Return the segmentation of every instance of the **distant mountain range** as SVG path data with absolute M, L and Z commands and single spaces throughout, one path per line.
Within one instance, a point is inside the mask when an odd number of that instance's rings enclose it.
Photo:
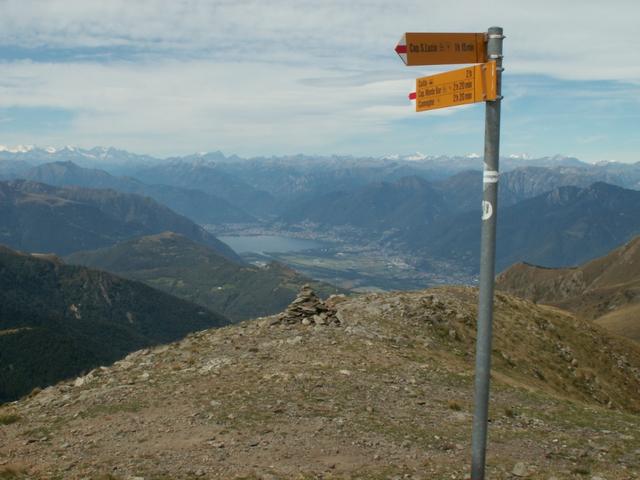
M 83 167 L 100 168 L 112 174 L 133 176 L 145 184 L 162 184 L 197 189 L 220 197 L 245 210 L 256 208 L 256 201 L 260 199 L 272 209 L 280 200 L 329 191 L 339 191 L 360 187 L 373 182 L 392 182 L 406 176 L 418 176 L 430 181 L 442 180 L 463 171 L 482 169 L 482 159 L 477 155 L 460 156 L 394 155 L 378 158 L 368 157 L 299 155 L 276 157 L 258 157 L 247 159 L 215 152 L 160 159 L 115 149 L 98 147 L 88 150 L 71 147 L 59 149 L 24 148 L 11 151 L 0 149 L 0 176 L 4 171 L 17 172 L 21 163 L 24 172 L 31 167 L 49 162 L 71 161 Z M 583 171 L 592 172 L 595 176 L 594 181 L 604 181 L 629 188 L 640 188 L 640 162 L 633 164 L 605 162 L 596 165 L 583 162 L 575 158 L 556 155 L 551 157 L 531 158 L 524 156 L 505 157 L 501 159 L 501 168 L 503 172 L 530 167 L 539 167 L 578 172 Z
M 551 267 L 572 266 L 602 255 L 640 233 L 640 191 L 626 189 L 604 183 L 596 183 L 586 188 L 572 187 L 560 187 L 549 192 L 504 208 L 499 208 L 498 219 L 497 270 L 501 270 L 514 263 L 523 261 Z M 479 211 L 457 214 L 446 220 L 436 230 L 418 227 L 404 234 L 401 240 L 406 241 L 409 247 L 437 258 L 448 258 L 468 267 L 477 269 L 479 260 L 480 236 L 481 223 Z
M 206 193 L 200 190 L 157 184 L 149 185 L 131 177 L 122 177 L 114 176 L 103 170 L 91 168 L 84 168 L 70 161 L 48 163 L 32 167 L 18 175 L 5 175 L 5 177 L 17 177 L 57 186 L 76 186 L 97 189 L 111 189 L 150 197 L 177 212 L 188 217 L 201 224 L 240 223 L 248 223 L 256 221 L 253 217 L 239 208 L 232 205 L 225 200 L 210 193 Z
M 304 284 L 310 284 L 318 294 L 325 296 L 339 292 L 336 288 L 320 282 L 315 282 L 279 263 L 273 262 L 263 267 L 239 265 L 219 255 L 215 250 L 172 232 L 166 232 L 161 234 L 136 238 L 99 250 L 74 253 L 66 258 L 67 262 L 102 269 L 135 280 L 141 281 L 151 286 L 219 312 L 235 321 L 269 315 L 282 311 L 294 298 Z
M 598 182 L 603 182 L 631 189 L 640 189 L 640 168 L 637 176 L 631 175 L 632 166 L 622 172 L 599 170 L 595 168 L 557 167 L 547 167 L 529 166 L 506 171 L 500 176 L 499 195 L 499 206 L 504 207 L 513 205 L 519 202 L 548 192 L 559 187 L 566 186 L 586 187 Z M 479 201 L 482 196 L 482 175 L 480 171 L 469 170 L 454 175 L 439 183 L 438 186 L 444 195 L 451 210 L 462 212 L 478 209 Z
M 471 154 L 464 156 L 426 155 L 419 152 L 403 155 L 387 155 L 379 157 L 356 157 L 348 155 L 337 155 L 325 156 L 315 155 L 261 156 L 249 158 L 243 158 L 236 155 L 225 155 L 219 151 L 197 153 L 176 157 L 163 158 L 138 154 L 111 147 L 95 147 L 88 149 L 69 145 L 62 147 L 40 147 L 32 145 L 20 145 L 13 147 L 0 145 L 0 160 L 20 160 L 35 164 L 57 161 L 73 161 L 83 166 L 92 166 L 96 164 L 123 167 L 145 164 L 150 165 L 180 160 L 187 162 L 202 161 L 210 163 L 235 164 L 259 162 L 264 165 L 303 166 L 307 167 L 320 164 L 346 167 L 346 168 L 398 163 L 418 165 L 429 165 L 438 170 L 452 172 L 476 168 L 483 161 L 480 154 Z M 512 155 L 501 158 L 502 168 L 506 170 L 532 165 L 547 167 L 554 166 L 563 166 L 572 167 L 590 165 L 574 157 L 560 155 L 541 157 L 533 157 L 526 155 Z
M 574 265 L 605 253 L 640 231 L 640 192 L 600 182 L 592 183 L 596 176 L 579 171 L 531 167 L 505 173 L 501 178 L 498 229 L 498 269 L 505 268 L 513 263 L 524 260 L 551 266 Z M 425 258 L 448 259 L 456 262 L 463 268 L 477 270 L 479 257 L 481 181 L 481 172 L 468 171 L 460 173 L 440 182 L 429 182 L 418 177 L 411 177 L 392 182 L 375 183 L 352 191 L 328 193 L 291 207 L 281 218 L 284 223 L 297 224 L 308 221 L 324 226 L 356 226 Z M 573 183 L 580 186 L 557 186 Z
M 125 172 L 130 164 L 139 165 L 150 165 L 155 163 L 159 160 L 150 156 L 137 154 L 111 147 L 96 147 L 89 149 L 85 149 L 72 146 L 67 146 L 60 148 L 49 147 L 43 148 L 32 146 L 20 146 L 12 148 L 0 145 L 0 172 L 2 172 L 2 164 L 6 161 L 21 162 L 25 169 L 41 164 L 62 161 L 71 161 L 85 167 L 91 167 L 108 165 L 110 169 L 120 169 Z
M 439 181 L 429 181 L 419 176 L 405 177 L 392 181 L 370 183 L 354 189 L 320 194 L 292 205 L 281 215 L 280 220 L 290 223 L 309 221 L 331 226 L 354 225 L 372 229 L 400 228 L 427 223 L 438 217 L 445 217 L 458 212 L 478 211 L 482 195 L 482 171 L 466 170 Z M 545 193 L 562 186 L 587 187 L 602 180 L 601 175 L 589 170 L 559 167 L 555 168 L 527 167 L 509 171 L 501 175 L 499 193 L 500 207 L 507 207 Z M 632 183 L 626 176 L 608 174 L 603 176 L 611 184 L 622 186 Z
M 482 184 L 481 159 L 477 154 L 461 157 L 438 157 L 419 154 L 378 158 L 359 158 L 344 156 L 322 157 L 301 155 L 245 159 L 216 152 L 161 159 L 108 148 L 80 149 L 67 146 L 62 149 L 0 149 L 0 178 L 24 178 L 61 186 L 105 188 L 148 196 L 199 223 L 217 226 L 228 224 L 251 224 L 260 229 L 299 229 L 302 224 L 320 230 L 345 226 L 358 230 L 357 239 L 378 242 L 398 248 L 412 256 L 455 262 L 472 273 L 478 265 L 479 212 Z M 622 194 L 620 189 L 590 186 L 602 182 L 629 190 L 640 190 L 640 162 L 633 164 L 607 163 L 589 164 L 574 158 L 560 156 L 537 158 L 515 156 L 502 159 L 499 212 L 500 244 L 498 262 L 499 269 L 523 259 L 555 266 L 571 265 L 604 253 L 636 232 L 636 219 L 619 216 L 615 209 L 621 204 L 623 216 L 632 214 L 616 199 L 621 196 L 635 197 L 633 193 Z M 137 235 L 155 234 L 166 230 L 187 233 L 170 225 L 151 230 L 139 229 L 132 235 L 118 235 L 117 241 Z M 110 242 L 82 245 L 83 249 L 101 248 L 114 243 Z M 590 194 L 576 194 L 583 189 L 597 195 L 598 199 L 589 204 Z M 556 204 L 551 198 L 534 200 L 547 194 L 557 196 Z M 603 217 L 593 221 L 587 211 Z M 553 213 L 534 209 L 552 208 Z
M 426 180 L 415 176 L 400 179 L 394 182 L 380 182 L 372 183 L 352 191 L 329 192 L 293 206 L 279 219 L 288 223 L 296 223 L 307 221 L 329 226 L 338 226 L 349 225 L 380 232 L 392 229 L 405 229 L 417 223 L 433 227 L 433 222 L 448 211 L 444 196 L 438 188 Z
M 204 308 L 151 288 L 141 283 L 124 279 L 107 273 L 76 266 L 64 265 L 54 257 L 41 258 L 0 247 L 0 403 L 14 399 L 29 392 L 35 387 L 42 387 L 122 358 L 129 352 L 148 346 L 180 339 L 189 332 L 229 324 L 227 319 Z
M 497 287 L 501 290 L 541 303 L 552 304 L 574 312 L 587 319 L 593 320 L 613 333 L 640 341 L 640 235 L 626 244 L 601 257 L 575 268 L 552 269 L 525 263 L 515 264 L 497 277 Z
M 234 261 L 242 262 L 232 249 L 186 217 L 179 215 L 168 208 L 147 197 L 108 190 L 73 187 L 56 187 L 46 184 L 21 180 L 0 183 L 0 243 L 18 249 L 33 252 L 51 252 L 63 255 L 76 251 L 104 247 L 135 236 L 158 233 L 169 230 L 179 233 L 211 247 L 224 256 Z
M 170 162 L 138 170 L 133 174 L 147 183 L 168 185 L 178 187 L 196 189 L 211 195 L 215 195 L 224 199 L 249 213 L 260 216 L 268 215 L 277 201 L 270 194 L 251 185 L 239 178 L 228 173 L 217 164 L 200 160 L 194 162 L 178 159 Z

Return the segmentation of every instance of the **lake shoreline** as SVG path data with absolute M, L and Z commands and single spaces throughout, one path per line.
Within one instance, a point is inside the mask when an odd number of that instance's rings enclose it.
M 221 235 L 216 238 L 228 245 L 239 254 L 256 253 L 278 253 L 297 252 L 327 248 L 331 246 L 326 241 L 298 238 L 290 236 L 280 235 L 250 234 L 242 235 Z

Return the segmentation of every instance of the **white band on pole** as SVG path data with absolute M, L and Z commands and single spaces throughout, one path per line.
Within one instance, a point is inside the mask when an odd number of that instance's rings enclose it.
M 483 183 L 497 183 L 499 179 L 499 173 L 498 171 L 490 170 L 485 170 L 483 174 Z

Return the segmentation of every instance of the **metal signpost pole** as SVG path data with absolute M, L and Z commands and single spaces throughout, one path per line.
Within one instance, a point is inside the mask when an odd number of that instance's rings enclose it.
M 471 480 L 485 480 L 485 470 L 490 380 L 492 328 L 495 267 L 496 225 L 499 158 L 502 56 L 503 29 L 499 27 L 492 27 L 488 29 L 487 58 L 496 61 L 497 77 L 496 100 L 486 102 L 486 112 L 482 215 L 481 256 L 477 329 L 475 394 L 475 407 L 472 440 L 472 459 Z
M 475 63 L 473 66 L 416 79 L 416 92 L 409 94 L 409 99 L 416 99 L 416 112 L 425 111 L 485 101 L 486 106 L 485 145 L 483 185 L 480 282 L 477 331 L 475 397 L 472 445 L 472 480 L 484 480 L 486 452 L 490 378 L 492 327 L 495 267 L 496 225 L 499 157 L 502 58 L 503 31 L 501 27 L 490 27 L 487 33 L 405 33 L 394 49 L 407 66 Z

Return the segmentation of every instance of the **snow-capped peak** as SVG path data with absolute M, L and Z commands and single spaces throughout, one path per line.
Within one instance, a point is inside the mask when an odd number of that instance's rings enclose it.
M 12 153 L 25 153 L 29 152 L 34 149 L 34 145 L 18 145 L 14 147 L 9 147 L 4 145 L 0 145 L 0 152 L 4 151 Z
M 593 165 L 600 166 L 614 165 L 619 163 L 619 162 L 612 160 L 601 160 L 593 162 Z
M 481 155 L 477 153 L 471 153 L 467 155 L 466 154 L 466 158 L 472 159 L 476 159 L 481 157 Z
M 49 146 L 44 149 L 47 153 L 52 154 L 56 153 L 57 149 L 54 147 Z
M 420 152 L 416 152 L 415 154 L 409 155 L 405 157 L 404 156 L 404 160 L 411 161 L 421 161 L 427 159 L 428 157 Z
M 393 154 L 389 154 L 379 158 L 383 160 L 387 160 L 398 161 L 398 160 L 405 161 L 420 161 L 429 160 L 433 158 L 432 156 L 426 155 L 418 151 L 414 153 L 407 155 Z
M 526 160 L 530 159 L 530 156 L 526 153 L 522 153 L 518 154 L 510 154 L 509 157 L 511 159 Z

